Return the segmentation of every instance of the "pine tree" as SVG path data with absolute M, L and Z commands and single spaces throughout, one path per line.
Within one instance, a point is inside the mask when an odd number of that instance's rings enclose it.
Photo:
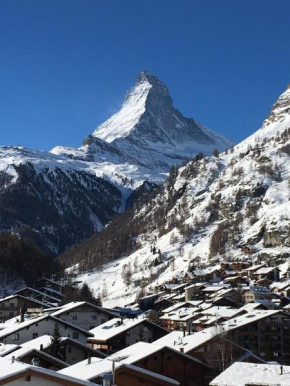
M 53 333 L 53 334 L 51 337 L 51 342 L 49 346 L 48 347 L 48 353 L 54 357 L 60 359 L 64 360 L 64 357 L 62 353 L 61 340 L 61 335 L 58 324 L 56 322 Z

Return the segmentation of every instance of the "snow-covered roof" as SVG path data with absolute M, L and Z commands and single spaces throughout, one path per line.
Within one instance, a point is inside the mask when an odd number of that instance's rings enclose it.
M 228 368 L 222 373 L 213 380 L 210 384 L 212 386 L 243 386 L 252 384 L 270 386 L 290 386 L 290 366 L 271 365 L 265 364 L 260 364 L 241 362 L 236 362 Z
M 144 324 L 149 324 L 159 329 L 163 329 L 163 328 L 143 318 L 135 319 L 136 320 L 128 319 L 124 319 L 118 318 L 114 318 L 88 331 L 94 335 L 90 340 L 96 340 L 101 342 L 105 342 L 115 336 L 125 332 L 139 325 Z M 167 333 L 167 332 L 164 328 L 164 332 Z
M 51 315 L 43 315 L 43 316 L 32 318 L 8 327 L 0 331 L 0 339 L 13 334 L 17 332 L 32 325 L 40 322 L 44 320 L 49 318 L 53 319 L 56 323 L 63 324 L 64 324 L 72 328 L 81 332 L 87 336 L 91 336 L 93 335 L 89 332 L 77 326 L 55 317 Z
M 44 375 L 55 379 L 62 383 L 63 382 L 70 382 L 73 384 L 77 384 L 85 386 L 95 386 L 95 384 L 91 382 L 76 378 L 72 376 L 67 375 L 40 367 L 35 366 L 16 361 L 12 362 L 11 359 L 0 358 L 0 376 L 1 382 L 15 375 L 20 375 L 20 377 L 23 372 L 25 374 L 28 370 L 36 374 L 39 374 L 39 376 Z
M 50 312 L 52 316 L 56 316 L 56 317 L 68 312 L 72 311 L 80 307 L 86 306 L 90 308 L 94 309 L 98 311 L 101 311 L 112 316 L 116 316 L 118 315 L 114 313 L 103 308 L 90 303 L 85 301 L 81 301 L 77 302 L 78 301 L 74 302 L 71 302 L 64 305 L 60 308 L 57 309 L 57 311 L 53 312 L 52 313 L 53 309 L 49 309 L 49 313 Z M 46 311 L 45 309 L 44 312 Z
M 275 270 L 275 269 L 279 269 L 276 267 L 265 267 L 261 268 L 254 273 L 256 275 L 260 275 L 267 274 Z
M 0 357 L 2 357 L 10 353 L 11 352 L 12 352 L 19 348 L 21 346 L 19 346 L 15 344 L 6 344 L 0 343 Z
M 188 307 L 189 306 L 195 307 L 203 303 L 203 301 L 197 300 L 195 301 L 189 301 L 176 303 L 169 307 L 163 310 L 162 309 L 162 313 L 166 313 L 165 314 L 175 310 L 183 307 L 186 306 Z
M 104 359 L 94 358 L 96 357 L 91 358 L 91 363 L 89 364 L 87 359 L 83 361 L 64 369 L 60 370 L 59 373 L 70 375 L 73 374 L 78 377 L 82 379 L 94 379 L 99 376 L 105 373 L 111 372 L 112 368 L 112 361 L 115 360 L 116 369 L 125 364 L 133 364 L 144 358 L 157 352 L 163 349 L 166 346 L 162 346 L 143 342 L 138 342 Z M 203 366 L 207 366 L 205 364 L 194 358 L 190 357 L 185 354 L 179 352 L 179 354 L 184 356 L 193 361 L 202 364 Z M 173 347 L 168 347 L 169 349 L 173 349 Z

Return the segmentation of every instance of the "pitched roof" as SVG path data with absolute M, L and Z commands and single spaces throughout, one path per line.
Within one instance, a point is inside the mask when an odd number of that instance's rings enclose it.
M 286 386 L 290 384 L 290 366 L 271 365 L 267 364 L 261 364 L 241 362 L 236 362 L 228 368 L 211 382 L 210 385 L 215 386 L 219 385 L 222 386 L 226 385 L 231 386 L 243 386 L 251 384 L 265 385 L 269 386 L 273 386 L 278 384 L 282 386 Z M 281 368 L 282 366 L 283 374 L 281 374 Z

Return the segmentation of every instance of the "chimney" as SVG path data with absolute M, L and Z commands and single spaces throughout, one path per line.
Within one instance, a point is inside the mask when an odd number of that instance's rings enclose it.
M 13 357 L 12 355 L 12 363 L 14 363 L 15 359 L 14 355 Z
M 183 337 L 187 336 L 186 335 L 186 329 L 187 328 L 183 327 Z
M 283 375 L 283 366 L 280 366 L 280 375 Z
M 20 309 L 20 322 L 24 322 L 24 311 L 22 307 Z
M 40 351 L 43 351 L 43 344 L 41 344 L 40 347 Z
M 92 356 L 88 355 L 88 365 L 92 364 L 91 363 L 91 357 Z
M 181 353 L 184 353 L 184 348 L 182 347 L 180 347 L 179 350 Z

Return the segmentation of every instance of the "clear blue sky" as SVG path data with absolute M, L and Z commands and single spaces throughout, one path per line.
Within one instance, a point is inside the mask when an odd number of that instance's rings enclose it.
M 80 146 L 84 138 L 121 106 L 127 89 L 134 85 L 137 74 L 143 69 L 151 71 L 167 84 L 176 106 L 184 115 L 195 118 L 205 125 L 238 141 L 245 138 L 258 128 L 278 95 L 284 91 L 290 81 L 290 0 L 284 0 L 67 0 L 0 0 L 0 145 L 21 144 L 29 147 L 48 150 L 57 145 Z

